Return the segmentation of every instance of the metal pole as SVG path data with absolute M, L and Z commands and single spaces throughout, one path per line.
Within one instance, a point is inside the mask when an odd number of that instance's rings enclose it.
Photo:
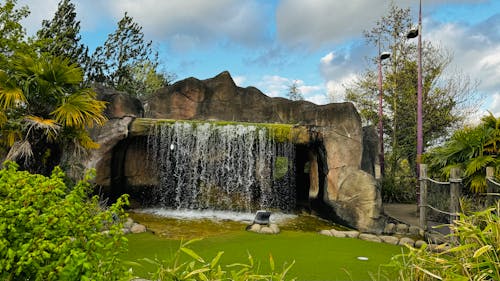
M 419 180 L 420 186 L 419 209 L 419 222 L 420 228 L 421 228 L 425 231 L 427 231 L 427 217 L 426 213 L 427 203 L 427 165 L 423 164 L 420 164 L 419 167 L 420 173 Z
M 418 48 L 417 46 L 418 54 L 418 78 L 417 101 L 417 156 L 416 160 L 417 166 L 417 172 L 419 172 L 418 164 L 422 163 L 423 145 L 423 106 L 422 83 L 422 9 L 421 0 L 420 1 L 419 9 L 418 32 Z
M 383 132 L 383 102 L 382 71 L 382 61 L 380 49 L 380 38 L 379 40 L 379 44 L 378 67 L 378 78 L 379 98 L 378 119 L 379 142 L 379 157 L 380 173 L 380 177 L 384 179 L 385 171 L 384 149 Z

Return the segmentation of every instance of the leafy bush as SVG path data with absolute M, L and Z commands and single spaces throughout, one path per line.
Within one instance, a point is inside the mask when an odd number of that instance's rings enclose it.
M 127 247 L 127 241 L 122 232 L 123 206 L 128 203 L 127 196 L 122 196 L 108 210 L 102 210 L 99 206 L 98 198 L 94 197 L 89 200 L 90 185 L 88 181 L 90 174 L 82 181 L 78 182 L 71 190 L 63 183 L 64 173 L 57 166 L 49 177 L 16 170 L 19 166 L 12 162 L 6 162 L 0 173 L 0 280 L 117 280 L 123 277 L 126 271 L 118 257 Z
M 450 239 L 458 243 L 448 249 L 442 248 L 442 252 L 429 251 L 425 246 L 420 249 L 409 248 L 409 253 L 394 257 L 389 266 L 397 271 L 398 280 L 417 280 L 421 281 L 432 280 L 500 280 L 500 202 L 497 202 L 497 206 L 483 211 L 474 213 L 470 215 L 461 214 L 459 219 L 451 226 L 452 233 Z
M 155 264 L 159 267 L 153 278 L 155 280 L 165 281 L 176 280 L 221 280 L 244 281 L 251 280 L 255 281 L 259 280 L 280 281 L 284 281 L 288 272 L 292 267 L 294 263 L 289 265 L 285 265 L 282 271 L 276 271 L 275 263 L 271 254 L 269 258 L 270 267 L 272 272 L 268 274 L 258 274 L 258 267 L 249 253 L 248 258 L 248 263 L 238 263 L 225 266 L 228 269 L 224 270 L 220 263 L 220 260 L 224 252 L 220 252 L 211 260 L 208 262 L 187 246 L 192 243 L 199 240 L 194 239 L 187 242 L 182 242 L 179 248 L 170 261 L 166 261 L 160 262 L 147 259 L 145 260 Z M 190 260 L 184 261 L 182 253 L 186 254 Z
M 402 203 L 415 202 L 416 194 L 416 181 L 414 177 L 395 177 L 385 176 L 379 184 L 381 188 L 381 193 L 383 202 L 388 203 Z

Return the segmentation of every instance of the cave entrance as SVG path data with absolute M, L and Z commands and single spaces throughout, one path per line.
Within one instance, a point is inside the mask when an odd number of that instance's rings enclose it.
M 322 214 L 323 210 L 323 198 L 326 175 L 328 169 L 326 166 L 326 162 L 324 159 L 324 150 L 322 144 L 318 141 L 313 143 L 296 145 L 295 169 L 296 185 L 296 193 L 297 211 L 304 211 L 310 213 Z

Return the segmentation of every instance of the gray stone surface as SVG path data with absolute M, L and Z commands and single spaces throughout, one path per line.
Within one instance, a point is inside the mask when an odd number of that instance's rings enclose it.
M 335 229 L 331 229 L 330 231 L 332 235 L 333 236 L 339 238 L 344 238 L 346 237 L 346 233 L 342 231 L 339 231 Z
M 410 226 L 408 230 L 408 233 L 411 235 L 418 236 L 422 236 L 423 232 L 423 231 L 420 227 L 416 226 Z
M 267 226 L 263 226 L 259 232 L 259 233 L 266 234 L 274 234 L 273 228 L 272 230 L 271 228 Z
M 322 230 L 319 232 L 321 235 L 332 236 L 333 236 L 331 231 L 329 230 Z
M 358 238 L 360 234 L 360 232 L 358 231 L 343 231 L 343 232 L 347 238 Z
M 409 226 L 405 224 L 397 224 L 396 227 L 396 233 L 401 234 L 407 234 L 408 232 Z
M 399 238 L 395 236 L 391 236 L 383 235 L 378 237 L 382 240 L 382 242 L 394 245 L 398 245 L 399 243 Z
M 381 237 L 380 239 L 377 235 L 371 234 L 364 233 L 360 234 L 358 238 L 362 240 L 373 242 L 378 242 L 378 243 L 382 242 Z
M 399 244 L 400 245 L 407 245 L 413 247 L 414 247 L 415 241 L 413 239 L 406 237 L 404 237 L 400 239 Z
M 418 240 L 416 241 L 415 242 L 414 247 L 417 248 L 422 248 L 424 244 L 425 245 L 428 244 L 424 241 L 422 240 Z
M 276 234 L 280 233 L 280 230 L 277 224 L 273 224 L 272 222 L 269 227 L 271 228 L 274 234 Z
M 383 233 L 388 234 L 394 234 L 395 232 L 395 224 L 393 223 L 389 223 L 387 224 L 386 224 L 384 228 Z
M 134 223 L 130 229 L 131 233 L 137 234 L 138 233 L 142 233 L 147 231 L 145 226 L 141 224 L 135 223 Z
M 260 231 L 262 227 L 261 225 L 257 224 L 252 224 L 249 229 L 251 231 L 256 232 L 260 232 Z

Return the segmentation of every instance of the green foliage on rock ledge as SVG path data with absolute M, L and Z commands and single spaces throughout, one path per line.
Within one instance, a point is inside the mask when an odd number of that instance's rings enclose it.
M 118 280 L 124 277 L 125 270 L 118 256 L 127 248 L 127 242 L 122 232 L 122 222 L 124 217 L 123 206 L 129 203 L 126 196 L 122 196 L 107 210 L 101 209 L 97 195 L 89 200 L 90 185 L 88 181 L 90 174 L 70 190 L 64 183 L 64 173 L 57 166 L 50 177 L 19 171 L 16 163 L 6 162 L 0 173 L 0 280 Z

